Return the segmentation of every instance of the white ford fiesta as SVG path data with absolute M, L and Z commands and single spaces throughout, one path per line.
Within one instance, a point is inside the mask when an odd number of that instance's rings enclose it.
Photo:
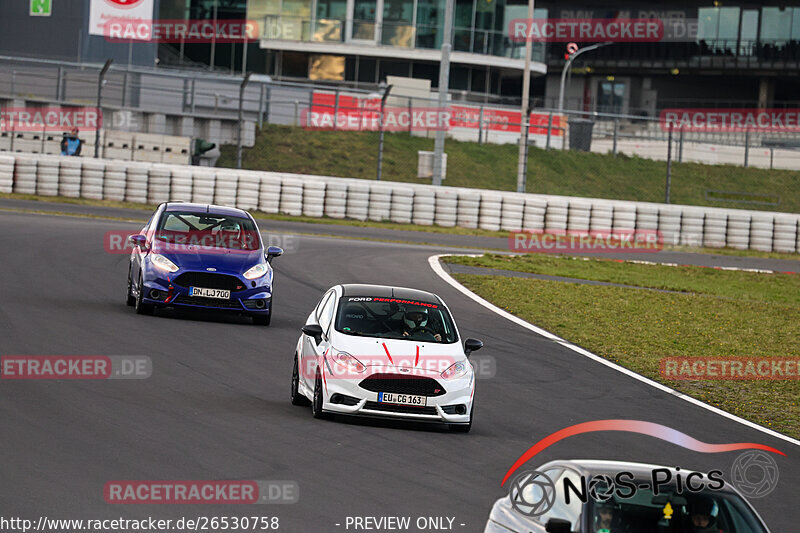
M 467 338 L 462 346 L 458 331 L 446 305 L 437 295 L 413 289 L 376 285 L 347 284 L 334 286 L 325 293 L 306 321 L 296 347 L 291 386 L 291 402 L 296 405 L 311 405 L 313 415 L 318 419 L 330 414 L 401 418 L 447 424 L 452 430 L 466 432 L 472 426 L 475 377 L 468 355 L 482 347 L 482 341 Z

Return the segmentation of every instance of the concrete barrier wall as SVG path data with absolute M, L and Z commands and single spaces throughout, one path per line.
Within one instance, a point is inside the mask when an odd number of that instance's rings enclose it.
M 561 231 L 578 232 L 620 230 L 656 230 L 661 232 L 666 244 L 793 252 L 800 250 L 800 215 L 796 214 L 531 194 L 486 190 L 269 172 L 264 172 L 143 162 L 64 157 L 38 154 L 14 153 L 0 156 L 0 192 L 6 192 L 155 203 L 171 200 L 221 204 L 270 213 L 356 219 L 498 230 Z

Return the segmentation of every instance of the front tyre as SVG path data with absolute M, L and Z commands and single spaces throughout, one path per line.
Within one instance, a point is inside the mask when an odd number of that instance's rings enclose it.
M 319 419 L 327 418 L 323 410 L 323 399 L 322 380 L 318 370 L 316 377 L 313 396 L 312 405 L 312 414 L 314 418 Z
M 466 433 L 470 432 L 473 420 L 474 404 L 470 411 L 470 416 L 468 424 L 450 424 L 449 427 L 450 431 L 461 433 Z
M 145 303 L 143 300 L 145 289 L 143 282 L 142 274 L 140 272 L 139 279 L 138 288 L 138 292 L 135 301 L 135 310 L 137 314 L 144 315 L 152 315 L 154 311 L 154 306 L 150 304 Z
M 129 264 L 129 270 L 127 278 L 127 294 L 126 305 L 130 307 L 135 306 L 136 298 L 132 294 L 131 268 Z
M 291 402 L 293 405 L 304 406 L 308 406 L 310 403 L 306 397 L 299 392 L 299 364 L 297 355 L 295 355 L 292 374 L 291 389 Z

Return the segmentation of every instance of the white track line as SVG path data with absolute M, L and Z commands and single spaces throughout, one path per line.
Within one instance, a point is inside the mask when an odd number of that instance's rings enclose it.
M 429 265 L 436 274 L 453 287 L 477 303 L 495 313 L 537 334 L 554 341 L 568 349 L 639 381 L 697 406 L 756 430 L 800 447 L 800 441 L 739 417 L 691 397 L 609 361 L 526 321 L 492 304 L 471 291 L 461 284 L 446 272 L 439 262 L 440 258 L 457 254 L 441 254 L 428 257 Z M 480 257 L 482 254 L 471 254 L 470 257 Z

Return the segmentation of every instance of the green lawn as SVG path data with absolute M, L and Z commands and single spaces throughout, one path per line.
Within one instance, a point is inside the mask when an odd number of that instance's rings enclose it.
M 575 152 L 549 151 L 533 148 L 530 152 L 527 192 L 535 193 L 657 202 L 663 202 L 666 163 L 639 158 Z M 309 131 L 299 127 L 267 125 L 258 133 L 255 146 L 244 151 L 243 168 L 251 169 L 371 179 L 376 177 L 378 133 Z M 744 168 L 728 165 L 705 165 L 690 163 L 674 163 L 670 198 L 673 203 L 722 207 L 735 207 L 800 212 L 800 172 Z M 517 146 L 461 142 L 447 139 L 446 146 L 448 156 L 446 185 L 516 191 Z M 417 150 L 433 150 L 433 139 L 409 136 L 405 133 L 386 133 L 382 179 L 393 181 L 427 183 L 431 180 L 416 179 Z M 757 206 L 705 200 L 705 190 L 716 190 L 778 195 L 782 200 L 777 207 Z M 235 167 L 235 147 L 223 146 L 218 166 Z
M 693 267 L 679 268 L 542 256 L 518 258 L 505 261 L 495 255 L 485 259 L 445 258 L 450 262 L 613 282 L 643 287 L 660 288 L 688 292 L 668 293 L 632 288 L 597 286 L 485 275 L 455 274 L 456 279 L 481 296 L 514 314 L 634 371 L 732 413 L 795 437 L 800 436 L 800 381 L 675 381 L 662 378 L 659 371 L 659 361 L 666 357 L 800 357 L 800 275 L 772 275 L 725 271 Z

